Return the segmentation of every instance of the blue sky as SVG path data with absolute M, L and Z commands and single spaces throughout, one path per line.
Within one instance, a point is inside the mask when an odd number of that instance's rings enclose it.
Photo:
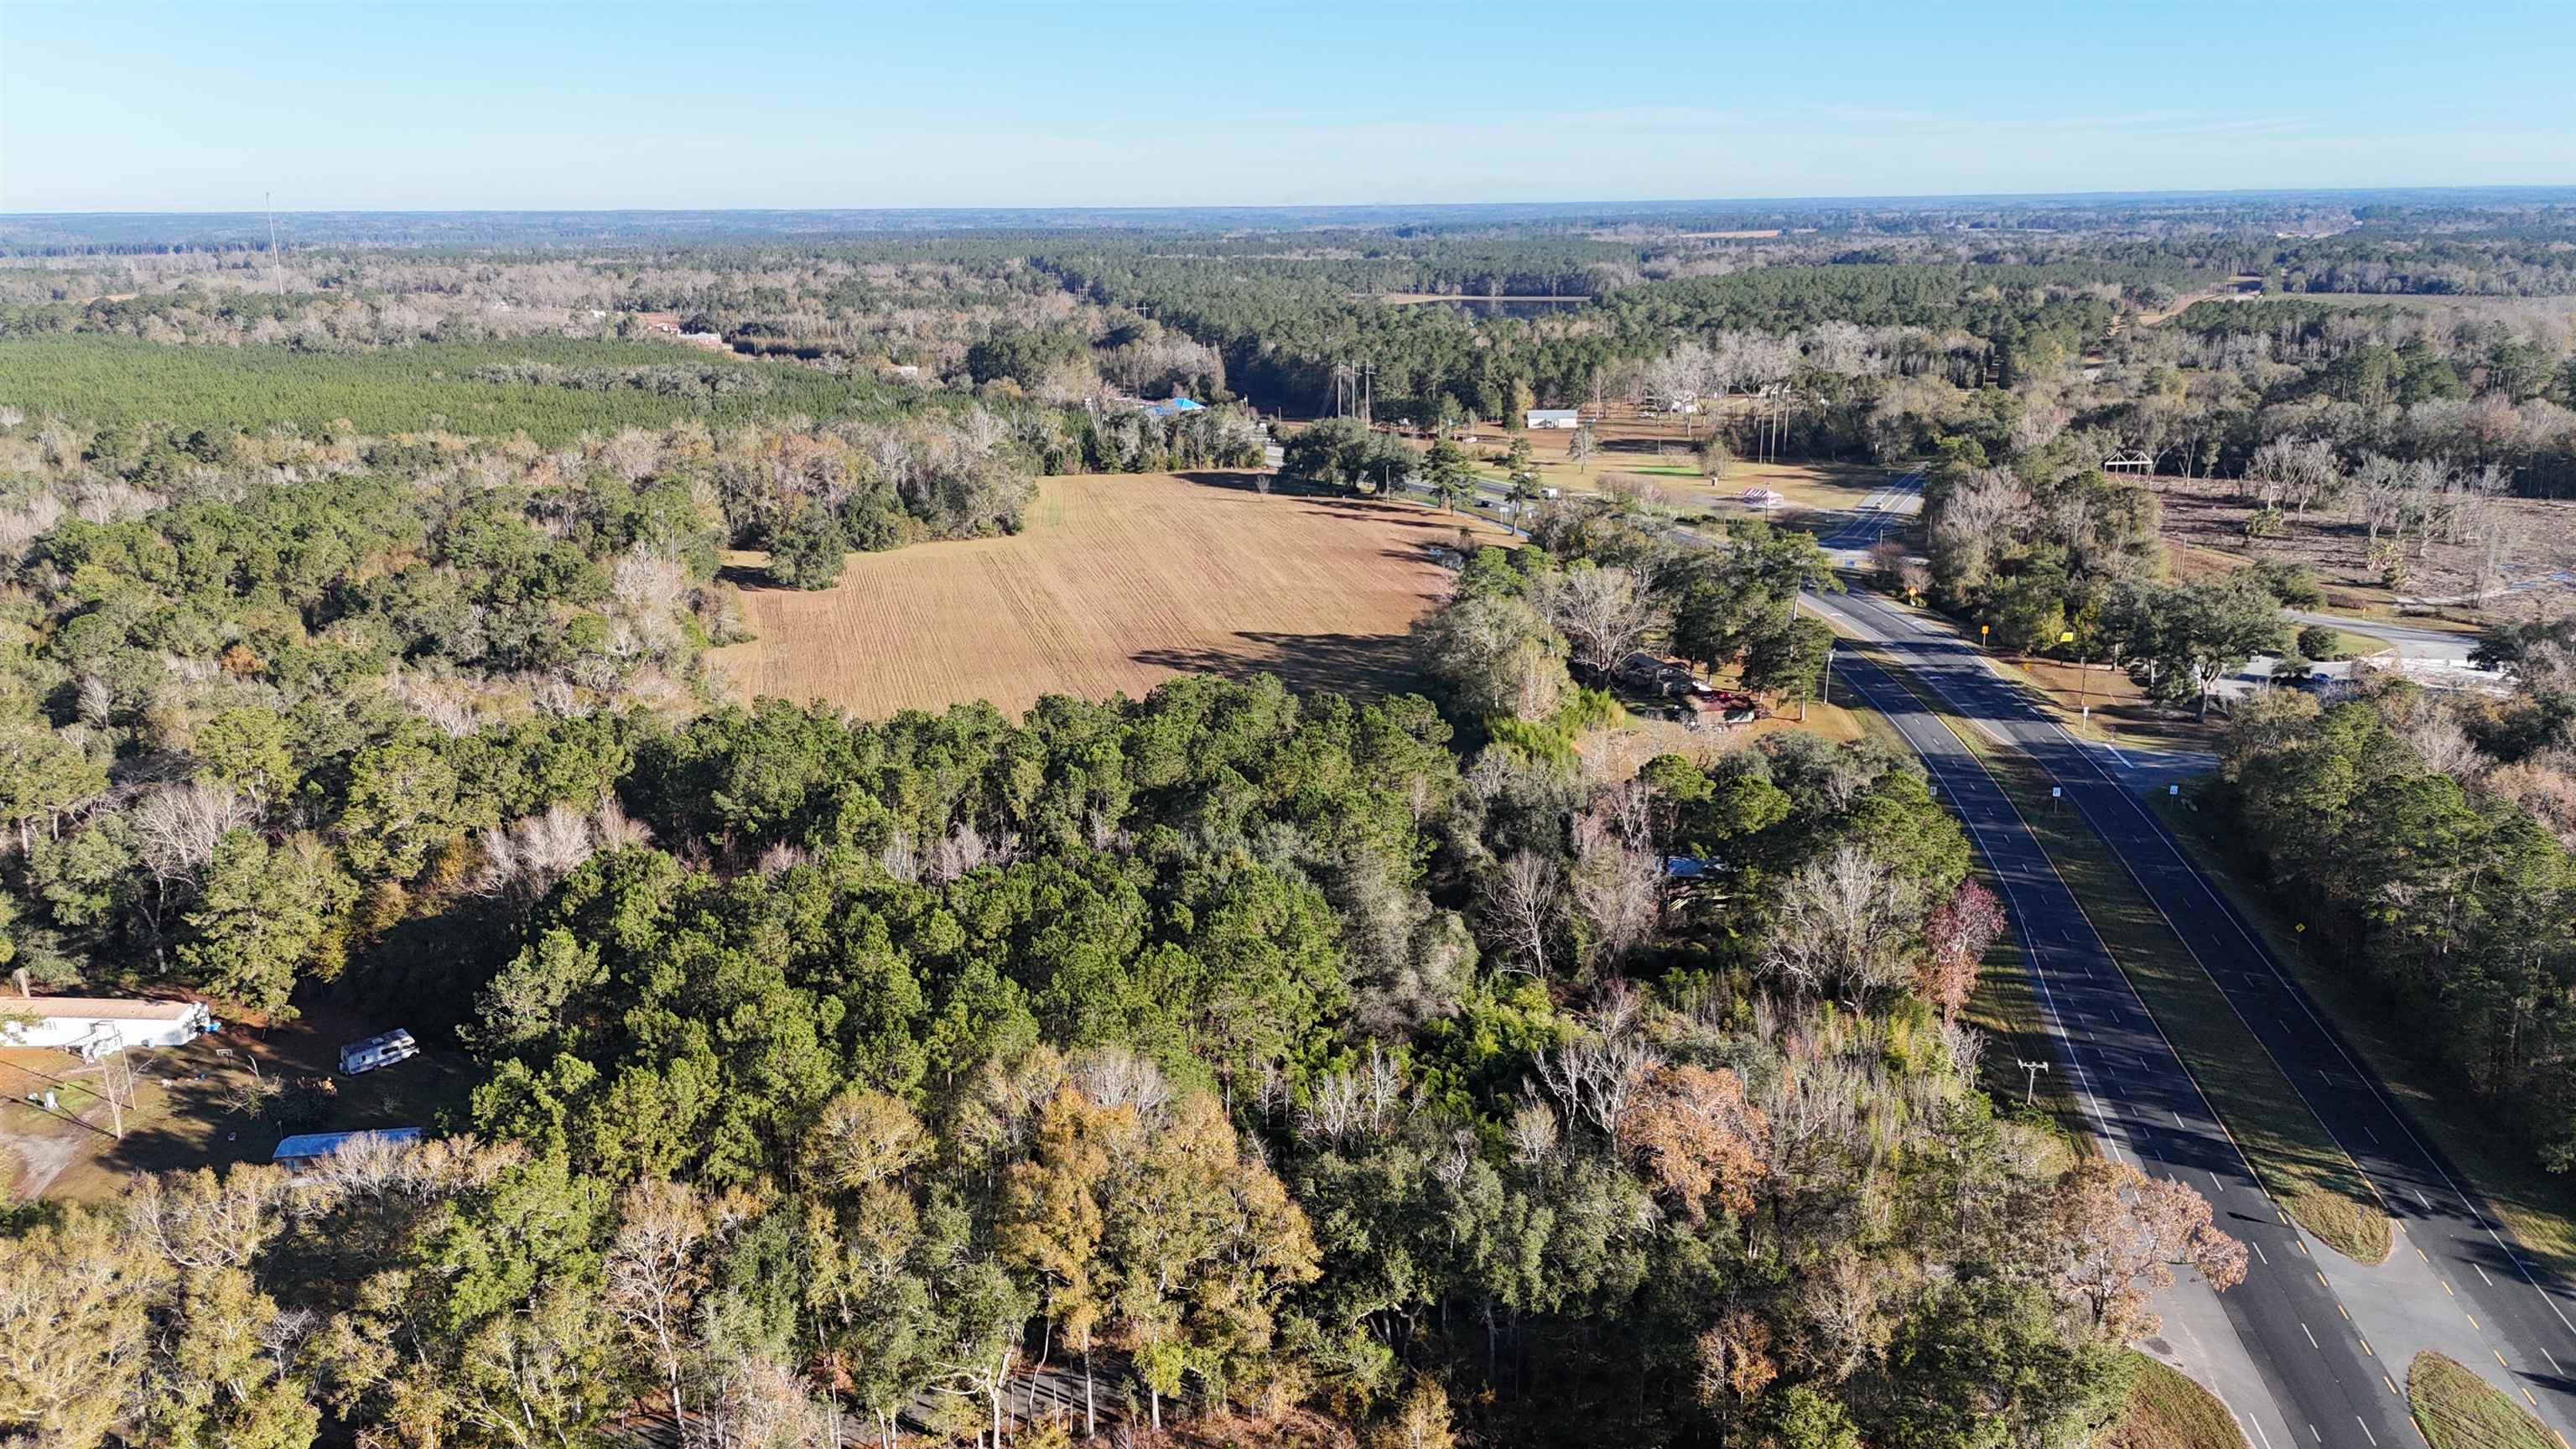
M 2172 3 L 1763 0 L 1759 3 L 1378 5 L 1316 3 L 791 5 L 274 4 L 76 5 L 0 0 L 0 211 L 256 209 L 269 190 L 281 209 L 1317 204 L 2576 183 L 2576 4 Z

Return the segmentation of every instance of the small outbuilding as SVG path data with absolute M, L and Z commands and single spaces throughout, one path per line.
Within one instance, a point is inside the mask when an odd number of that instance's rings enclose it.
M 1530 430 L 1573 430 L 1579 428 L 1581 422 L 1579 409 L 1531 409 L 1525 411 L 1525 427 Z

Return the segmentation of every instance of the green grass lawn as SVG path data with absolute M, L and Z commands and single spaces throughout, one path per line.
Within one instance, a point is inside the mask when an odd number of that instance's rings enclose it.
M 2416 1356 L 2408 1368 L 2407 1395 L 2417 1424 L 2432 1449 L 2552 1449 L 2552 1442 L 2543 1425 L 2509 1396 L 2460 1363 L 2438 1353 L 2424 1352 Z
M 2075 812 L 2050 799 L 2048 777 L 2027 757 L 1997 748 L 1970 727 L 1954 722 L 1955 731 L 1978 756 L 2014 803 L 2122 969 L 2270 1192 L 2299 1223 L 2336 1251 L 2365 1264 L 2385 1261 L 2392 1244 L 2390 1220 L 2367 1180 L 2236 1013 L 2208 973 L 2100 839 Z M 1918 692 L 1928 706 L 1951 718 L 1939 702 Z
M 2129 1415 L 2097 1442 L 2097 1449 L 2243 1449 L 2247 1442 L 2225 1405 L 2191 1378 L 2156 1360 L 2132 1352 L 2137 1373 Z
M 2274 892 L 2249 887 L 2261 868 L 2238 853 L 2236 843 L 2224 838 L 2212 817 L 2168 797 L 2153 802 L 2175 834 L 2191 846 L 2203 870 L 2256 929 L 2279 960 L 2424 1132 L 2439 1145 L 2475 1191 L 2540 1263 L 2564 1276 L 2576 1276 L 2576 1185 L 2540 1167 L 2528 1142 L 2501 1122 L 2449 1066 L 2425 1050 L 2406 1021 L 2391 1019 L 2369 982 L 2348 968 L 2319 959 L 2307 949 L 2295 921 L 2280 912 Z
M 2390 650 L 2392 646 L 2388 640 L 2368 634 L 2336 629 L 2333 648 L 2330 657 L 2336 659 L 2348 659 L 2365 657 Z

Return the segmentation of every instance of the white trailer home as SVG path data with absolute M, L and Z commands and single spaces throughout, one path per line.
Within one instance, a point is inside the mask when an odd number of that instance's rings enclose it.
M 1531 409 L 1525 411 L 1525 427 L 1530 430 L 1574 430 L 1580 426 L 1579 409 Z
M 210 1010 L 201 1002 L 100 998 L 0 995 L 0 1045 L 65 1048 L 90 1057 L 128 1047 L 164 1047 L 181 1045 L 214 1028 Z

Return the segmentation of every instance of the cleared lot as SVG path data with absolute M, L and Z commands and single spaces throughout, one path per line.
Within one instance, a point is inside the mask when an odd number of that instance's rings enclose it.
M 1015 713 L 1045 693 L 1139 695 L 1176 672 L 1277 673 L 1293 687 L 1372 692 L 1411 687 L 1407 626 L 1446 594 L 1451 576 L 1431 555 L 1469 528 L 1479 540 L 1507 541 L 1500 528 L 1476 518 L 1434 513 L 1414 503 L 1256 492 L 1245 473 L 1048 477 L 1022 535 L 853 556 L 838 587 L 810 593 L 747 585 L 745 619 L 757 638 L 711 655 L 738 695 L 826 701 L 866 717 L 984 698 Z M 753 553 L 737 559 L 748 580 L 765 560 Z

